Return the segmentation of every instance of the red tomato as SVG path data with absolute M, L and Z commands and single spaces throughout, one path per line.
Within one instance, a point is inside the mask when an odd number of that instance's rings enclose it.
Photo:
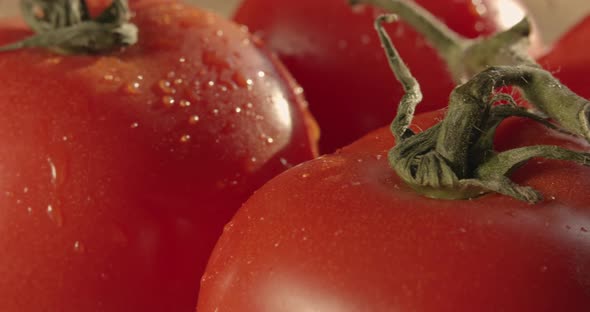
M 228 311 L 257 312 L 324 311 L 329 312 L 386 311 L 581 311 L 590 305 L 590 198 L 590 168 L 567 162 L 545 160 L 532 162 L 519 169 L 513 177 L 517 183 L 532 186 L 545 194 L 547 200 L 535 206 L 493 193 L 473 200 L 454 201 L 429 199 L 416 194 L 389 168 L 386 152 L 395 144 L 387 127 L 369 134 L 336 154 L 321 157 L 283 173 L 258 190 L 228 224 L 211 258 L 203 277 L 198 312 Z M 499 150 L 526 144 L 553 144 L 580 149 L 589 146 L 527 120 L 511 119 L 502 124 L 496 136 Z M 430 127 L 440 114 L 425 114 L 414 120 L 417 126 L 424 129 Z
M 135 14 L 133 21 L 139 28 L 139 42 L 131 47 L 100 56 L 62 56 L 38 48 L 0 53 L 0 238 L 0 311 L 14 312 L 45 311 L 75 312 L 86 311 L 193 311 L 197 298 L 199 280 L 211 250 L 224 225 L 243 201 L 264 182 L 286 168 L 315 156 L 313 125 L 301 96 L 294 92 L 294 82 L 281 65 L 242 28 L 213 14 L 172 1 L 137 1 L 132 4 Z M 31 32 L 19 22 L 1 22 L 0 27 L 0 45 L 27 37 Z
M 571 89 L 582 96 L 590 99 L 590 91 L 588 75 L 590 74 L 590 50 L 586 48 L 587 46 L 586 40 L 590 31 L 590 15 L 569 31 L 556 43 L 551 51 L 540 59 L 539 63 L 553 72 L 555 76 Z
M 402 89 L 391 74 L 378 39 L 372 27 L 374 19 L 378 11 L 370 8 L 352 10 L 345 0 L 309 0 L 287 1 L 261 0 L 245 0 L 234 17 L 237 22 L 247 25 L 252 31 L 261 36 L 278 55 L 305 90 L 306 97 L 310 103 L 310 109 L 319 122 L 321 130 L 320 148 L 322 152 L 330 152 L 351 142 L 369 131 L 388 124 L 395 113 L 395 104 L 403 94 Z M 460 0 L 456 1 L 418 0 L 416 2 L 441 19 L 453 30 L 469 38 L 490 34 L 510 26 L 525 15 L 514 0 Z M 427 111 L 446 106 L 449 93 L 455 85 L 444 64 L 433 49 L 425 43 L 425 39 L 405 23 L 398 23 L 387 27 L 394 38 L 396 46 L 418 80 L 426 91 L 424 105 L 419 106 L 419 111 Z

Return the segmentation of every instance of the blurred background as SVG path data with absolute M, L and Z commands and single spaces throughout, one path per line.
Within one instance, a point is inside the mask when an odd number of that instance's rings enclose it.
M 537 23 L 543 34 L 545 43 L 551 43 L 563 33 L 581 19 L 590 14 L 590 0 L 520 0 L 536 18 Z M 215 11 L 229 17 L 241 0 L 184 0 L 187 2 Z M 18 0 L 0 0 L 0 17 L 18 14 L 17 11 Z M 440 1 L 455 1 L 453 0 L 437 0 Z M 288 0 L 292 2 L 298 0 Z

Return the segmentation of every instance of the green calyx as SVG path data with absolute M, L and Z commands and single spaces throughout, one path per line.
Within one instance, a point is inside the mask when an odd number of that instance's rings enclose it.
M 526 17 L 515 25 L 508 29 L 489 37 L 472 39 L 466 38 L 453 31 L 426 10 L 412 1 L 404 0 L 348 0 L 350 5 L 366 4 L 375 6 L 397 15 L 425 38 L 434 48 L 442 59 L 446 62 L 448 70 L 456 83 L 463 83 L 489 66 L 498 65 L 535 64 L 534 60 L 529 57 L 527 53 L 531 28 L 529 21 Z
M 526 202 L 535 203 L 542 200 L 542 195 L 534 189 L 514 183 L 509 177 L 513 170 L 535 157 L 572 161 L 590 167 L 590 153 L 574 151 L 560 147 L 543 145 L 522 147 L 500 152 L 493 151 L 493 140 L 497 126 L 507 118 L 513 116 L 529 118 L 551 128 L 556 128 L 590 141 L 590 102 L 579 96 L 564 86 L 548 72 L 528 61 L 521 65 L 488 67 L 454 89 L 450 97 L 448 110 L 444 119 L 434 126 L 420 133 L 414 133 L 409 129 L 416 105 L 423 99 L 419 85 L 403 62 L 384 29 L 381 23 L 394 20 L 393 15 L 385 15 L 378 18 L 374 24 L 382 42 L 391 67 L 406 93 L 400 102 L 397 115 L 391 125 L 392 132 L 396 139 L 396 144 L 389 154 L 390 165 L 405 182 L 418 192 L 428 197 L 446 199 L 470 199 L 489 192 L 497 192 Z M 517 87 L 529 102 L 537 108 L 534 112 L 522 107 L 518 107 L 510 95 L 494 93 L 496 89 L 505 86 Z
M 116 0 L 98 16 L 93 19 L 89 14 L 85 0 L 21 0 L 20 5 L 23 18 L 31 28 L 35 31 L 35 35 L 15 43 L 0 47 L 0 51 L 7 51 L 35 47 L 48 48 L 62 54 L 77 54 L 81 53 L 92 54 L 106 52 L 118 48 L 135 44 L 137 42 L 138 30 L 134 24 L 129 23 L 130 15 L 126 0 Z

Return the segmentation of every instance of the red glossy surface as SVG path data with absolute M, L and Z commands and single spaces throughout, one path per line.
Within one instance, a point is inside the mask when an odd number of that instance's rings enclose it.
M 303 99 L 294 92 L 295 84 L 283 68 L 243 29 L 210 13 L 169 1 L 165 6 L 153 1 L 142 2 L 134 1 L 135 21 L 140 30 L 140 42 L 135 46 L 103 56 L 62 56 L 39 50 L 0 53 L 0 244 L 0 311 L 12 312 L 47 311 L 73 312 L 88 311 L 194 311 L 199 281 L 210 252 L 224 225 L 250 193 L 270 178 L 292 165 L 314 157 L 313 120 L 309 118 Z M 0 27 L 0 43 L 4 44 L 24 37 L 30 33 L 20 22 L 3 22 Z
M 570 30 L 556 43 L 551 51 L 540 59 L 539 63 L 553 72 L 558 79 L 571 89 L 582 96 L 590 99 L 590 81 L 589 77 L 590 69 L 590 49 L 588 49 L 587 39 L 590 33 L 590 17 L 587 17 Z
M 198 311 L 284 312 L 313 311 L 333 312 L 382 311 L 583 311 L 590 305 L 590 192 L 590 168 L 566 162 L 534 160 L 517 171 L 514 178 L 517 182 L 535 187 L 547 197 L 543 203 L 534 206 L 494 193 L 474 200 L 454 201 L 427 199 L 416 194 L 397 177 L 388 166 L 386 154 L 394 142 L 388 129 L 383 127 L 335 154 L 321 157 L 283 173 L 258 190 L 229 223 L 216 247 L 203 278 Z M 529 144 L 555 144 L 580 149 L 589 147 L 528 121 L 512 120 L 500 127 L 497 140 L 500 149 Z M 418 127 L 425 128 L 432 124 L 433 115 L 423 115 L 416 120 Z
M 344 0 L 301 0 L 295 1 L 247 0 L 242 3 L 235 16 L 237 22 L 247 25 L 251 31 L 262 37 L 284 62 L 304 89 L 312 112 L 317 119 L 321 129 L 320 147 L 322 152 L 332 152 L 373 130 L 391 122 L 395 113 L 397 103 L 403 94 L 402 89 L 391 73 L 373 25 L 374 19 L 379 11 L 368 7 L 352 10 Z M 513 0 L 484 0 L 480 1 L 462 0 L 447 1 L 435 0 L 419 0 L 418 3 L 440 18 L 452 29 L 463 35 L 471 38 L 492 33 L 518 21 L 522 14 Z M 387 27 L 397 48 L 404 60 L 422 85 L 425 95 L 424 105 L 419 106 L 419 111 L 427 111 L 446 106 L 449 94 L 454 86 L 445 66 L 432 48 L 405 23 L 396 23 Z

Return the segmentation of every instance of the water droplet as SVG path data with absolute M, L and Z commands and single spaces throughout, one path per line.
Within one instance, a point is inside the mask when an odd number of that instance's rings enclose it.
M 274 143 L 274 139 L 271 137 L 267 137 L 266 139 L 266 143 L 270 144 Z
M 170 81 L 166 80 L 161 80 L 158 82 L 158 86 L 160 90 L 161 91 L 165 94 L 173 94 L 177 91 L 173 88 L 172 87 Z
M 247 81 L 243 74 L 239 72 L 234 72 L 234 74 L 232 76 L 232 81 L 239 87 L 247 87 Z
M 275 242 L 274 245 L 275 248 L 279 246 L 281 244 L 279 242 Z
M 185 63 L 186 62 L 186 58 L 184 57 L 180 57 L 179 60 L 180 63 Z
M 236 107 L 235 110 L 235 112 L 239 114 L 240 112 L 241 114 L 242 109 L 240 107 Z
M 162 97 L 162 104 L 165 106 L 163 107 L 169 108 L 173 106 L 175 102 L 175 99 L 171 96 L 166 96 Z
M 191 102 L 187 100 L 181 100 L 179 103 L 180 107 L 186 107 L 184 108 L 191 106 Z
M 213 109 L 212 112 L 213 115 L 218 115 L 219 113 L 219 109 Z
M 193 124 L 193 125 L 199 122 L 200 118 L 198 115 L 193 115 L 191 116 L 190 116 L 189 120 L 189 124 Z
M 59 227 L 61 227 L 63 224 L 63 217 L 60 210 L 56 207 L 50 204 L 47 207 L 47 213 L 50 219 L 51 220 Z
M 127 93 L 132 95 L 141 93 L 140 92 L 140 88 L 141 86 L 139 82 L 131 82 L 126 85 L 125 90 Z
M 307 178 L 311 175 L 308 173 L 304 173 L 300 176 L 303 178 Z
M 224 69 L 228 69 L 231 67 L 227 59 L 218 54 L 218 52 L 214 50 L 207 50 L 203 52 L 202 56 L 202 60 L 203 64 L 219 69 L 223 70 Z
M 289 163 L 287 159 L 281 157 L 279 160 L 282 165 L 287 168 L 291 168 L 293 165 L 290 163 Z
M 74 251 L 78 253 L 83 253 L 85 252 L 85 248 L 84 244 L 79 241 L 75 241 L 74 244 Z
M 107 74 L 103 76 L 103 79 L 107 81 L 113 81 L 115 77 L 111 74 Z
M 223 30 L 217 30 L 216 32 L 216 36 L 221 37 L 225 34 L 224 33 Z
M 189 134 L 185 134 L 181 136 L 180 141 L 180 142 L 185 143 L 190 141 L 191 137 Z
M 253 104 L 250 102 L 249 101 L 246 105 L 246 108 L 249 109 L 253 108 Z
M 303 94 L 304 90 L 302 87 L 296 87 L 294 90 L 294 91 L 296 95 L 300 95 Z
M 264 78 L 266 74 L 264 71 L 259 71 L 257 74 L 258 77 L 260 78 Z
M 47 160 L 50 167 L 50 177 L 51 184 L 55 186 L 57 183 L 57 177 L 58 179 L 57 173 L 57 169 L 52 159 L 48 157 Z
M 134 129 L 137 128 L 138 128 L 139 124 L 138 122 L 133 122 L 130 126 L 130 128 Z
M 210 87 L 213 87 L 215 84 L 215 82 L 211 80 L 212 81 L 210 81 L 206 84 Z
M 253 81 L 252 79 L 246 79 L 246 82 L 247 86 L 252 86 L 254 82 Z
M 32 207 L 28 206 L 30 207 L 27 207 L 27 211 L 28 215 L 32 215 L 33 210 Z

